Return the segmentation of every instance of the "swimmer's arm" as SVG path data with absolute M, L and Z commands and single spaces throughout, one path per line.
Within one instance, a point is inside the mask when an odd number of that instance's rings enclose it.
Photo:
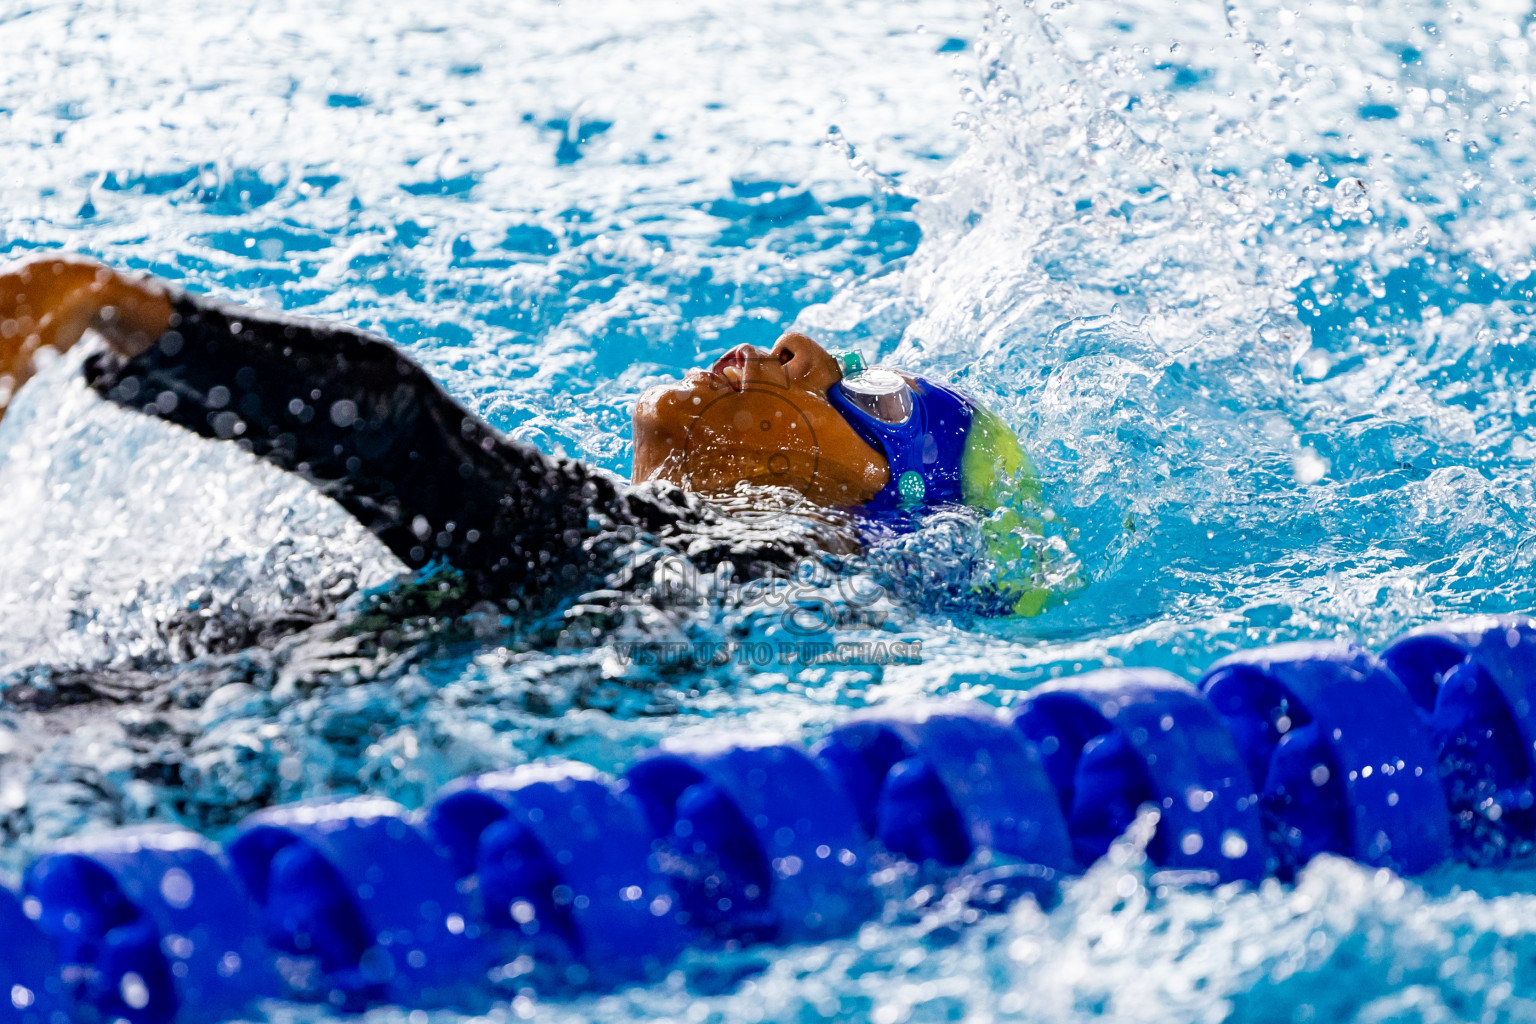
M 123 354 L 135 356 L 166 331 L 173 311 L 167 291 L 151 279 L 124 275 L 91 261 L 76 257 L 45 257 L 0 269 L 0 417 L 19 388 L 35 373 L 37 353 L 46 348 L 62 353 L 70 349 L 87 329 L 95 329 Z
M 614 478 L 574 461 L 547 457 L 532 446 L 506 438 L 453 399 L 402 351 L 355 328 L 236 306 L 171 290 L 167 330 L 131 359 L 123 348 L 87 363 L 87 380 L 101 395 L 119 404 L 171 421 L 206 437 L 227 440 L 315 484 L 379 537 L 407 566 L 418 567 L 440 556 L 464 572 L 476 590 L 488 596 L 542 595 L 568 589 L 598 557 L 587 545 L 599 534 L 644 516 L 639 504 Z
M 806 553 L 798 543 L 745 546 L 733 535 L 715 539 L 709 531 L 715 517 L 679 491 L 658 485 L 628 489 L 608 474 L 506 438 L 449 397 L 420 366 L 389 343 L 348 325 L 315 322 L 195 297 L 151 279 L 127 275 L 79 258 L 52 257 L 0 270 L 0 378 L 0 408 L 33 371 L 33 356 L 42 346 L 67 351 L 89 327 L 99 331 L 113 351 L 89 361 L 86 378 L 97 391 L 114 402 L 173 422 L 206 437 L 228 440 L 316 484 L 375 534 L 412 568 L 441 556 L 464 572 L 473 589 L 487 596 L 538 600 L 567 590 L 592 568 L 612 567 L 613 546 L 636 534 L 670 538 L 711 565 L 732 559 L 750 573 L 767 564 L 782 568 Z

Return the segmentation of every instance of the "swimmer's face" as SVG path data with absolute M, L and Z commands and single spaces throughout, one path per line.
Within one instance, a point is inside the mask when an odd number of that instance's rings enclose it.
M 786 334 L 768 351 L 746 344 L 731 349 L 709 369 L 691 369 L 680 383 L 653 387 L 642 395 L 634 410 L 634 482 L 665 480 L 695 492 L 726 492 L 741 484 L 791 487 L 821 505 L 857 506 L 873 498 L 890 479 L 884 455 L 865 443 L 827 399 L 827 390 L 842 377 L 837 361 L 812 339 L 800 334 Z

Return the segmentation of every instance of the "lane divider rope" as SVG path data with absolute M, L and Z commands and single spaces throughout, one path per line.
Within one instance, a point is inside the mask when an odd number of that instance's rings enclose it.
M 482 1005 L 499 984 L 565 990 L 654 979 L 687 946 L 811 940 L 848 933 L 881 905 L 872 874 L 890 863 L 984 879 L 1049 902 L 1056 885 L 1099 859 L 1148 803 L 1159 812 L 1147 855 L 1157 866 L 1211 883 L 1290 877 L 1312 857 L 1329 851 L 1411 876 L 1455 856 L 1481 864 L 1528 849 L 1536 835 L 1536 618 L 1486 617 L 1415 629 L 1376 655 L 1353 644 L 1292 642 L 1222 658 L 1194 685 L 1158 669 L 1108 669 L 1046 683 L 1003 712 L 980 703 L 945 701 L 858 713 L 809 749 L 768 737 L 673 738 L 640 758 L 618 779 L 576 762 L 539 763 L 451 782 L 421 813 L 372 796 L 271 807 L 246 818 L 223 846 L 172 825 L 122 829 L 63 842 L 30 864 L 19 893 L 0 888 L 0 1024 L 60 1024 L 91 1019 L 139 1024 L 207 1024 L 236 1015 L 261 998 L 312 1000 L 351 1012 L 384 1002 L 416 1007 Z

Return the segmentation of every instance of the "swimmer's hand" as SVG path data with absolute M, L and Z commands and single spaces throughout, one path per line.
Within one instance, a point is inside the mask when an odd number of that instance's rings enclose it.
M 36 372 L 36 354 L 45 347 L 61 353 L 72 347 L 87 329 L 96 329 L 121 355 L 131 358 L 147 349 L 168 329 L 173 311 L 167 291 L 151 279 L 128 277 L 98 263 L 73 256 L 49 256 L 0 268 L 0 416 L 16 392 Z

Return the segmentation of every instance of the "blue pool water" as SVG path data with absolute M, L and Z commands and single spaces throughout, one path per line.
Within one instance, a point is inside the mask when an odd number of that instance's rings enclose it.
M 1536 354 L 1526 322 L 1536 294 L 1536 138 L 1530 126 L 1536 20 L 1505 0 L 1262 8 L 1242 3 L 1001 4 L 568 0 L 427 5 L 64 0 L 0 9 L 0 255 L 62 246 L 245 302 L 349 320 L 401 341 L 459 397 L 513 436 L 626 473 L 629 407 L 639 391 L 744 340 L 765 343 L 790 326 L 962 385 L 1005 415 L 1038 460 L 1056 514 L 1050 571 L 1083 584 L 1039 619 L 994 619 L 923 584 L 985 576 L 960 525 L 936 520 L 908 542 L 919 566 L 836 639 L 921 641 L 917 664 L 660 670 L 623 659 L 624 641 L 777 639 L 783 608 L 768 600 L 630 624 L 603 642 L 531 648 L 499 633 L 406 658 L 333 650 L 323 665 L 269 672 L 258 648 L 208 700 L 90 719 L 7 713 L 0 740 L 0 835 L 9 868 L 59 836 L 145 819 L 181 820 L 214 832 L 258 804 L 363 790 L 418 805 L 447 778 L 556 753 L 612 767 L 675 731 L 768 729 L 806 739 L 870 703 L 959 694 L 1003 705 L 1042 679 L 1105 664 L 1159 665 L 1191 677 L 1225 651 L 1293 638 L 1344 637 L 1376 646 L 1412 625 L 1466 612 L 1533 609 Z M 1210 893 L 1160 884 L 1127 848 L 1074 885 L 1049 916 L 1030 903 L 978 921 L 966 906 L 893 906 L 854 937 L 817 946 L 691 956 L 668 982 L 611 995 L 549 1001 L 528 992 L 476 1019 L 778 1021 L 1517 1021 L 1536 1012 L 1536 871 L 1447 868 L 1413 881 L 1323 857 L 1293 885 Z M 0 685 L 81 668 L 129 691 L 147 674 L 193 679 L 213 659 L 170 626 L 190 609 L 238 622 L 387 581 L 399 568 L 375 540 L 298 481 L 89 397 L 65 358 L 20 395 L 0 430 Z M 315 1008 L 274 1007 L 274 1020 L 324 1020 Z M 421 1021 L 386 1009 L 367 1021 Z

